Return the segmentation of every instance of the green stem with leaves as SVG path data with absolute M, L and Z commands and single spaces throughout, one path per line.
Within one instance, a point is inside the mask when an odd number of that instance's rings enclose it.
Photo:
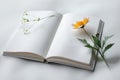
M 113 43 L 108 44 L 105 46 L 107 40 L 113 36 L 106 36 L 104 40 L 102 41 L 99 40 L 99 36 L 98 35 L 94 36 L 93 35 L 91 36 L 85 29 L 83 25 L 83 28 L 82 28 L 84 32 L 88 35 L 92 42 L 93 42 L 94 46 L 92 46 L 92 45 L 88 43 L 86 39 L 78 39 L 86 45 L 84 46 L 94 50 L 95 51 L 97 51 L 100 55 L 103 60 L 109 69 L 109 64 L 107 62 L 105 58 L 105 52 L 109 49 L 115 44 Z

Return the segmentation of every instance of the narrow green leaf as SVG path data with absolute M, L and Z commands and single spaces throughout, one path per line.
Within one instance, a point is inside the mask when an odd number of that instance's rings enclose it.
M 88 44 L 84 46 L 92 49 L 94 48 L 89 44 Z
M 98 51 L 98 49 L 94 47 L 89 44 L 88 44 L 86 45 L 85 46 L 85 47 Z
M 112 35 L 108 36 L 105 36 L 104 40 L 102 42 L 102 49 L 103 49 L 108 39 L 109 39 L 114 36 Z
M 98 45 L 96 46 L 101 47 L 101 41 L 97 38 L 99 37 L 92 36 L 92 37 L 94 41 L 95 46 Z
M 103 52 L 103 54 L 115 44 L 113 43 L 109 43 L 111 44 L 108 44 L 105 48 Z
M 83 43 L 85 44 L 89 44 L 88 43 L 86 39 L 77 39 L 79 40 Z
M 114 36 L 112 35 L 108 36 L 105 36 L 105 41 L 106 41 L 112 37 Z

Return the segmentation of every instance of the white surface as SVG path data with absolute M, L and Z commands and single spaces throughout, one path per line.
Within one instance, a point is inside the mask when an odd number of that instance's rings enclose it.
M 100 17 L 101 19 L 105 21 L 105 26 L 103 36 L 106 35 L 112 34 L 116 35 L 109 41 L 115 42 L 115 44 L 113 48 L 107 52 L 107 59 L 111 67 L 111 70 L 108 69 L 103 62 L 99 61 L 97 64 L 96 69 L 94 72 L 91 72 L 80 69 L 69 67 L 61 65 L 51 64 L 52 65 L 44 64 L 39 62 L 35 62 L 21 59 L 11 57 L 7 57 L 0 55 L 0 80 L 64 80 L 109 80 L 119 80 L 120 78 L 119 74 L 120 72 L 120 68 L 119 70 L 120 64 L 120 52 L 119 48 L 120 42 L 119 43 L 120 37 L 120 31 L 119 33 L 120 28 L 120 24 L 119 20 L 120 16 L 120 11 L 119 9 L 120 5 L 120 1 L 118 0 L 57 0 L 59 1 L 55 0 L 0 0 L 0 48 L 2 51 L 3 47 L 11 34 L 19 25 L 20 17 L 24 10 L 54 10 L 63 13 L 71 12 L 74 13 L 78 13 L 82 15 L 88 15 Z

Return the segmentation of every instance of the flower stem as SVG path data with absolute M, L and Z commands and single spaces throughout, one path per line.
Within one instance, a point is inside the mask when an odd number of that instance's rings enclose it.
M 86 28 L 82 28 L 84 31 L 89 37 L 94 44 L 94 42 L 92 38 L 89 33 L 84 29 Z
M 109 64 L 107 62 L 105 58 L 99 50 L 97 51 L 99 52 L 101 56 L 108 68 L 109 68 Z
M 55 15 L 51 15 L 46 17 L 40 19 L 40 20 L 52 17 L 56 16 Z
M 99 49 L 97 50 L 104 61 L 108 68 L 109 68 L 109 64 L 107 62 L 105 58 L 102 54 L 100 50 Z M 82 28 L 84 31 L 89 37 L 94 44 L 94 42 L 92 38 L 89 33 L 84 29 L 86 28 Z

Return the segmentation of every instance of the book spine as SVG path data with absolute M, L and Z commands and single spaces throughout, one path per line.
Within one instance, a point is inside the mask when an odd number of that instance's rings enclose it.
M 97 33 L 99 33 L 99 38 L 101 41 L 103 30 L 104 26 L 104 22 L 101 20 L 100 20 L 98 29 Z M 96 52 L 95 59 L 95 63 L 92 71 L 94 72 L 98 59 L 98 52 Z

